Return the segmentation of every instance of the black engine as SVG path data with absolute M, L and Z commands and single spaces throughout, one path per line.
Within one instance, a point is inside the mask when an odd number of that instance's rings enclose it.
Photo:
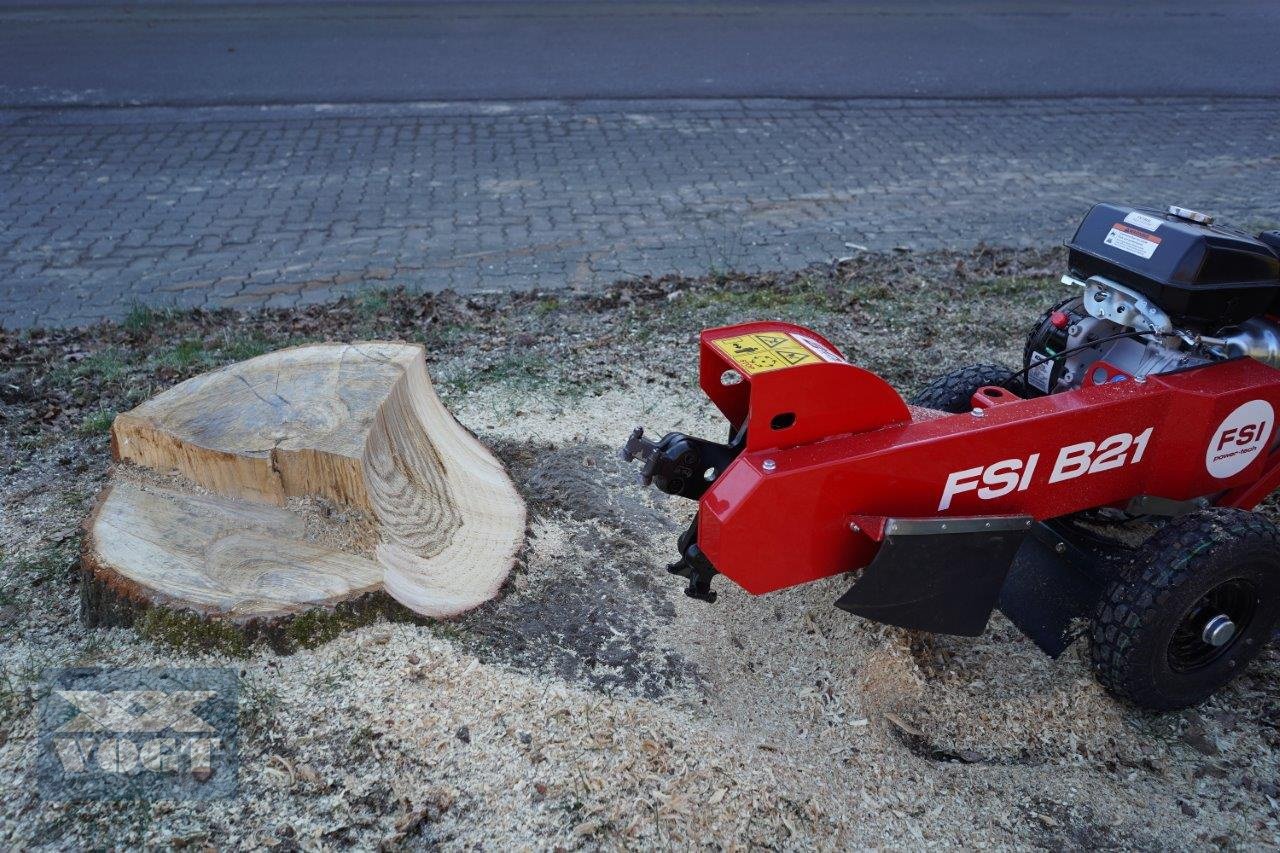
M 1100 203 L 1091 209 L 1068 244 L 1070 273 L 1062 281 L 1083 290 L 1045 314 L 1031 334 L 1026 349 L 1027 384 L 1031 393 L 1052 393 L 1078 387 L 1090 376 L 1113 376 L 1114 371 L 1095 371 L 1095 363 L 1101 361 L 1129 376 L 1140 377 L 1233 357 L 1250 356 L 1280 366 L 1280 323 L 1268 317 L 1280 310 L 1280 230 L 1251 236 L 1240 230 L 1215 224 L 1210 216 L 1175 206 L 1163 211 Z

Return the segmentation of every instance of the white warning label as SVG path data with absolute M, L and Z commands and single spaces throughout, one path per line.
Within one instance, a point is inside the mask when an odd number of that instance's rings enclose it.
M 1164 222 L 1157 217 L 1134 211 L 1125 216 L 1124 222 L 1150 231 L 1156 231 Z
M 825 361 L 835 363 L 847 363 L 847 361 L 831 349 L 816 339 L 811 336 L 798 333 L 794 333 L 794 337 Z
M 1105 244 L 1145 259 L 1150 259 L 1162 241 L 1160 237 L 1122 223 L 1118 222 L 1110 230 L 1104 240 Z
M 1028 370 L 1027 375 L 1028 382 L 1043 393 L 1050 393 L 1050 388 L 1051 372 L 1054 360 L 1033 353 L 1034 358 L 1040 359 Z

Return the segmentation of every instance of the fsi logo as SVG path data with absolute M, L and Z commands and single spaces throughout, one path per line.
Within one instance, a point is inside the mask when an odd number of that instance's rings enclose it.
M 41 706 L 39 775 L 43 793 L 51 799 L 207 799 L 232 795 L 236 790 L 235 725 L 237 709 L 237 680 L 228 669 L 149 670 L 70 669 L 55 671 L 49 677 L 49 691 Z
M 1098 442 L 1086 441 L 1060 447 L 1045 475 L 1039 475 L 1041 453 L 1031 453 L 1026 458 L 1016 457 L 949 473 L 937 510 L 948 510 L 955 496 L 974 491 L 980 500 L 992 500 L 1003 497 L 1015 491 L 1025 491 L 1034 485 L 1038 477 L 1049 485 L 1141 463 L 1155 427 L 1149 427 L 1135 435 L 1127 432 L 1111 435 Z
M 1274 414 L 1272 406 L 1264 400 L 1253 400 L 1243 404 L 1230 413 L 1212 434 L 1206 452 L 1205 463 L 1208 471 L 1213 477 L 1221 479 L 1230 477 L 1240 472 L 1259 456 L 1260 452 L 1265 448 L 1273 430 Z

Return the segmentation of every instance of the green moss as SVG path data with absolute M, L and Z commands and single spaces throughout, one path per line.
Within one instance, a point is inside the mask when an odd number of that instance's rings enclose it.
M 369 725 L 364 725 L 353 730 L 349 738 L 349 746 L 353 749 L 361 750 L 372 744 L 377 737 L 374 731 Z
M 220 620 L 203 618 L 194 613 L 155 606 L 142 613 L 133 625 L 137 633 L 147 639 L 185 653 L 217 651 L 232 657 L 245 657 L 249 654 L 250 642 L 244 632 L 236 626 Z
M 442 639 L 453 641 L 459 641 L 468 638 L 468 634 L 458 623 L 444 620 L 435 620 L 428 623 L 429 628 L 432 634 Z
M 356 600 L 344 602 L 332 609 L 318 608 L 305 611 L 293 616 L 260 624 L 240 625 L 220 619 L 204 617 L 189 611 L 156 606 L 147 607 L 132 621 L 136 632 L 144 638 L 185 653 L 215 651 L 234 657 L 246 657 L 255 644 L 262 643 L 283 655 L 305 648 L 312 648 L 328 642 L 351 630 L 367 625 L 382 617 L 398 621 L 414 621 L 410 613 L 385 595 L 371 594 Z
M 285 641 L 290 648 L 312 648 L 328 642 L 348 631 L 372 622 L 378 614 L 377 609 L 353 606 L 338 608 L 334 610 L 317 609 L 306 611 L 289 620 L 284 629 Z
M 847 300 L 865 307 L 893 299 L 895 295 L 893 289 L 886 284 L 878 282 L 859 281 L 851 284 L 846 292 Z M 833 311 L 837 306 L 832 306 Z

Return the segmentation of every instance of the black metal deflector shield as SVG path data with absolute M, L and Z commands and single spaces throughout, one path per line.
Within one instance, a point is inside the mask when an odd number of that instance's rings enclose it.
M 899 627 L 975 637 L 983 632 L 1012 562 L 1033 523 L 1031 517 L 997 517 L 917 519 L 887 519 L 879 552 L 835 605 L 858 616 Z
M 1102 564 L 1105 560 L 1071 535 L 1068 529 L 1055 526 L 1051 523 L 1035 523 L 1015 558 L 1000 594 L 998 607 L 1016 626 L 1044 652 L 1056 659 L 1078 636 L 1072 624 L 1079 618 L 1092 616 L 1105 581 Z

